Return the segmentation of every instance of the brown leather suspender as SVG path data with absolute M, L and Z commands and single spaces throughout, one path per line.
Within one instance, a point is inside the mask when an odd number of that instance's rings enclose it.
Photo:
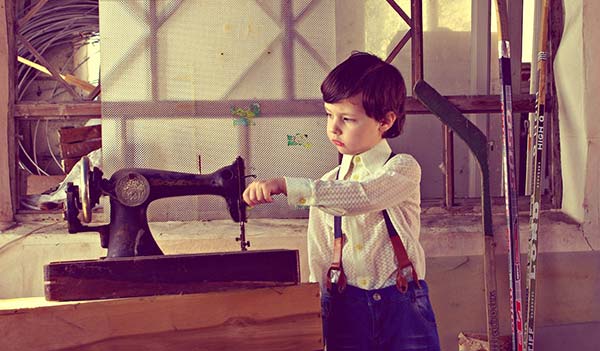
M 400 292 L 405 293 L 408 288 L 408 281 L 414 281 L 419 288 L 420 286 L 417 274 L 398 233 L 392 223 L 387 210 L 383 210 L 382 212 L 393 248 L 394 254 L 398 263 L 398 267 L 396 275 L 396 286 Z M 334 284 L 336 284 L 338 292 L 342 292 L 345 288 L 347 284 L 347 278 L 343 269 L 342 258 L 342 254 L 345 237 L 341 229 L 341 216 L 334 216 L 334 243 L 332 263 L 326 274 L 327 280 L 326 282 L 327 290 L 331 292 Z M 395 156 L 393 152 L 388 159 L 388 160 Z

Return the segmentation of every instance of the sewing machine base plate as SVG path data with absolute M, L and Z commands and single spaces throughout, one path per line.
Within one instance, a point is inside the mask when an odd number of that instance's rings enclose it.
M 220 291 L 237 288 L 253 288 L 292 285 L 300 283 L 299 260 L 298 250 L 282 250 L 260 250 L 198 254 L 127 257 L 121 258 L 107 258 L 95 260 L 52 262 L 44 267 L 46 299 L 52 301 L 67 301 L 178 294 Z

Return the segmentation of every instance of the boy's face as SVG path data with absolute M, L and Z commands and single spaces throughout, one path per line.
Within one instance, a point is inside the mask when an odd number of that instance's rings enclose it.
M 393 120 L 386 119 L 385 121 L 379 122 L 367 115 L 362 105 L 362 96 L 359 94 L 335 103 L 324 103 L 327 116 L 327 134 L 330 141 L 335 145 L 339 152 L 343 154 L 354 155 L 362 153 L 370 149 L 381 141 L 383 133 L 390 127 Z

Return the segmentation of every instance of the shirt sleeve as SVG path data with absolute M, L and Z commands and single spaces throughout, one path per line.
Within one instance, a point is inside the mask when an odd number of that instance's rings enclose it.
M 380 169 L 374 172 L 363 180 L 358 181 L 352 180 L 312 180 L 304 178 L 285 178 L 288 196 L 288 203 L 293 206 L 315 206 L 327 213 L 338 216 L 355 215 L 382 210 L 398 204 L 411 197 L 418 189 L 420 183 L 421 171 L 420 167 L 416 160 L 410 155 L 403 154 L 396 156 L 390 160 Z

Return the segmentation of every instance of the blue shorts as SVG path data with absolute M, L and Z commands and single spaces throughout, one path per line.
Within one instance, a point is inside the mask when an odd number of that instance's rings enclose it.
M 348 285 L 342 293 L 338 293 L 335 284 L 331 293 L 324 292 L 321 299 L 322 305 L 323 329 L 327 351 L 349 350 L 380 351 L 399 351 L 406 350 L 439 351 L 440 347 L 435 318 L 428 295 L 428 287 L 424 280 L 420 280 L 420 290 L 414 282 L 410 282 L 407 293 L 401 293 L 395 286 L 374 290 L 365 290 Z

